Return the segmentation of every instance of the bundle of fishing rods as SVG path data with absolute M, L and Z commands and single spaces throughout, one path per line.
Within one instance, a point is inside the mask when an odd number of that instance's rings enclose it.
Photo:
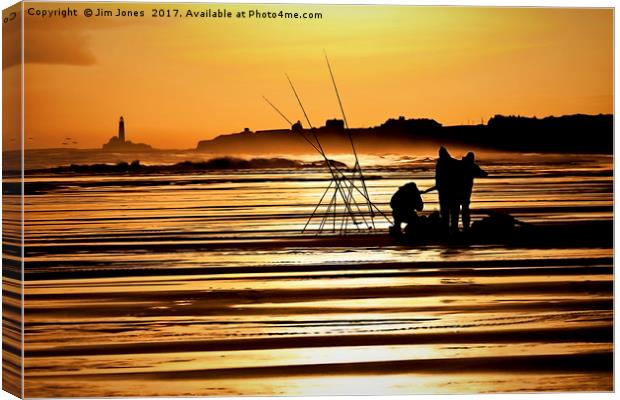
M 302 129 L 293 129 L 321 155 L 331 176 L 331 181 L 302 229 L 302 233 L 311 232 L 318 235 L 324 233 L 338 233 L 342 235 L 352 232 L 368 232 L 375 229 L 375 219 L 378 215 L 391 224 L 391 220 L 370 199 L 364 175 L 350 130 L 342 102 L 328 56 L 325 52 L 325 58 L 340 109 L 355 161 L 353 168 L 349 170 L 340 168 L 329 158 L 317 135 L 299 95 L 289 76 L 285 74 L 291 88 L 299 106 L 310 129 L 306 132 Z M 273 103 L 264 96 L 262 97 L 290 126 L 294 125 Z M 318 225 L 311 223 L 317 221 Z M 358 202 L 357 196 L 361 196 Z

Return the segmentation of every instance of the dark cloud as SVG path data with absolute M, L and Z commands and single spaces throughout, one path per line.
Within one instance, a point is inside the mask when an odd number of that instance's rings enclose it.
M 36 63 L 55 64 L 85 66 L 96 64 L 96 59 L 85 36 L 77 33 L 58 31 L 47 32 L 41 31 L 27 31 L 25 35 L 24 58 L 26 63 Z
M 151 24 L 151 19 L 142 19 L 138 21 L 132 18 L 87 18 L 83 16 L 84 8 L 94 7 L 90 4 L 33 3 L 26 3 L 24 25 L 25 42 L 24 51 L 24 62 L 29 63 L 52 64 L 83 66 L 93 65 L 97 61 L 94 50 L 88 40 L 88 33 L 97 30 L 123 28 L 129 26 Z M 21 64 L 20 40 L 21 2 L 15 6 L 4 11 L 5 16 L 12 12 L 16 12 L 16 18 L 10 23 L 3 24 L 3 69 Z M 77 9 L 77 17 L 65 18 L 58 17 L 50 18 L 43 18 L 33 15 L 29 15 L 28 9 L 48 10 L 63 9 Z M 148 12 L 152 6 L 147 4 L 143 5 L 131 4 L 133 5 L 119 5 L 115 7 Z
M 93 50 L 89 42 L 87 32 L 92 30 L 114 28 L 126 26 L 127 22 L 114 19 L 108 22 L 92 20 L 84 17 L 68 18 L 42 18 L 26 14 L 24 22 L 24 63 L 30 63 L 87 66 L 96 64 L 96 58 Z M 3 15 L 7 17 L 9 12 L 16 12 L 16 17 L 9 22 L 3 24 L 3 58 L 2 69 L 21 64 L 21 11 L 18 6 L 4 11 Z
M 27 63 L 58 64 L 65 65 L 86 66 L 96 64 L 96 59 L 94 54 L 90 48 L 87 40 L 84 36 L 75 33 L 56 31 L 49 32 L 37 31 L 29 31 L 25 33 L 24 60 Z M 3 35 L 3 70 L 15 65 L 19 65 L 21 61 L 20 38 L 19 32 L 15 33 L 10 32 Z

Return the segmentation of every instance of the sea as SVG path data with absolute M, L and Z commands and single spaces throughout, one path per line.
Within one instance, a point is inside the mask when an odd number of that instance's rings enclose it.
M 369 211 L 367 199 L 350 197 L 359 217 L 332 221 L 339 195 L 333 195 L 334 182 L 328 168 L 223 169 L 177 173 L 54 173 L 50 168 L 62 165 L 141 161 L 141 165 L 168 165 L 183 161 L 202 161 L 221 156 L 189 151 L 130 154 L 89 151 L 33 150 L 26 154 L 25 239 L 25 393 L 27 397 L 298 395 L 363 395 L 602 391 L 613 391 L 613 247 L 606 241 L 584 245 L 522 246 L 453 243 L 416 245 L 399 242 L 388 235 L 391 196 L 402 185 L 414 181 L 421 190 L 433 186 L 436 155 L 360 154 L 366 190 L 375 210 Z M 507 213 L 532 226 L 613 222 L 613 159 L 611 155 L 480 153 L 476 161 L 490 176 L 476 180 L 472 200 L 473 220 L 481 219 L 486 210 Z M 424 195 L 424 214 L 438 210 L 436 191 Z M 320 157 L 279 154 L 268 156 L 305 161 L 320 161 Z M 353 167 L 351 154 L 329 157 Z

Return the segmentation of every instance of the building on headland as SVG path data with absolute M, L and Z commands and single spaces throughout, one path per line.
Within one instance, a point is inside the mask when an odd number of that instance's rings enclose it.
M 121 115 L 119 123 L 119 130 L 118 137 L 119 141 L 124 143 L 125 141 L 125 134 L 124 123 L 124 119 Z
M 130 141 L 126 140 L 125 133 L 125 124 L 124 119 L 121 115 L 119 122 L 118 129 L 118 135 L 111 137 L 107 143 L 102 146 L 102 150 L 115 151 L 145 151 L 152 150 L 152 147 L 150 145 L 142 143 L 134 143 Z
M 341 119 L 327 119 L 324 126 L 305 128 L 300 121 L 295 122 L 288 128 L 257 130 L 253 131 L 246 127 L 242 132 L 220 135 L 212 139 L 199 141 L 196 150 L 218 153 L 244 154 L 284 152 L 303 153 L 312 149 L 308 142 L 308 137 L 314 144 L 320 138 L 323 144 L 331 148 L 350 149 L 350 139 L 346 136 L 345 122 Z
M 327 119 L 324 128 L 337 131 L 344 131 L 345 127 L 345 125 L 344 120 L 340 119 Z

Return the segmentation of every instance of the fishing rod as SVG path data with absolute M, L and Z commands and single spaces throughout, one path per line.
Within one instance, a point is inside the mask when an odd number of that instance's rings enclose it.
M 291 127 L 293 124 L 278 108 L 263 95 L 263 99 L 282 117 Z
M 270 101 L 264 96 L 263 95 L 263 99 L 284 119 L 291 127 L 293 125 L 291 121 Z M 299 132 L 303 139 L 305 139 L 317 152 L 321 153 L 321 150 L 304 135 L 303 132 Z
M 374 213 L 372 207 L 364 177 L 359 160 L 358 156 L 349 127 L 348 123 L 342 102 L 329 59 L 325 50 L 324 51 L 325 59 L 327 64 L 331 79 L 336 95 L 339 105 L 343 119 L 344 123 L 355 159 L 355 164 L 354 169 L 355 171 L 359 170 L 360 178 L 367 202 L 367 204 L 371 217 L 372 225 L 374 229 Z
M 312 123 L 311 123 L 299 96 L 288 74 L 285 74 L 286 77 L 297 100 L 299 105 L 310 128 L 313 128 Z

